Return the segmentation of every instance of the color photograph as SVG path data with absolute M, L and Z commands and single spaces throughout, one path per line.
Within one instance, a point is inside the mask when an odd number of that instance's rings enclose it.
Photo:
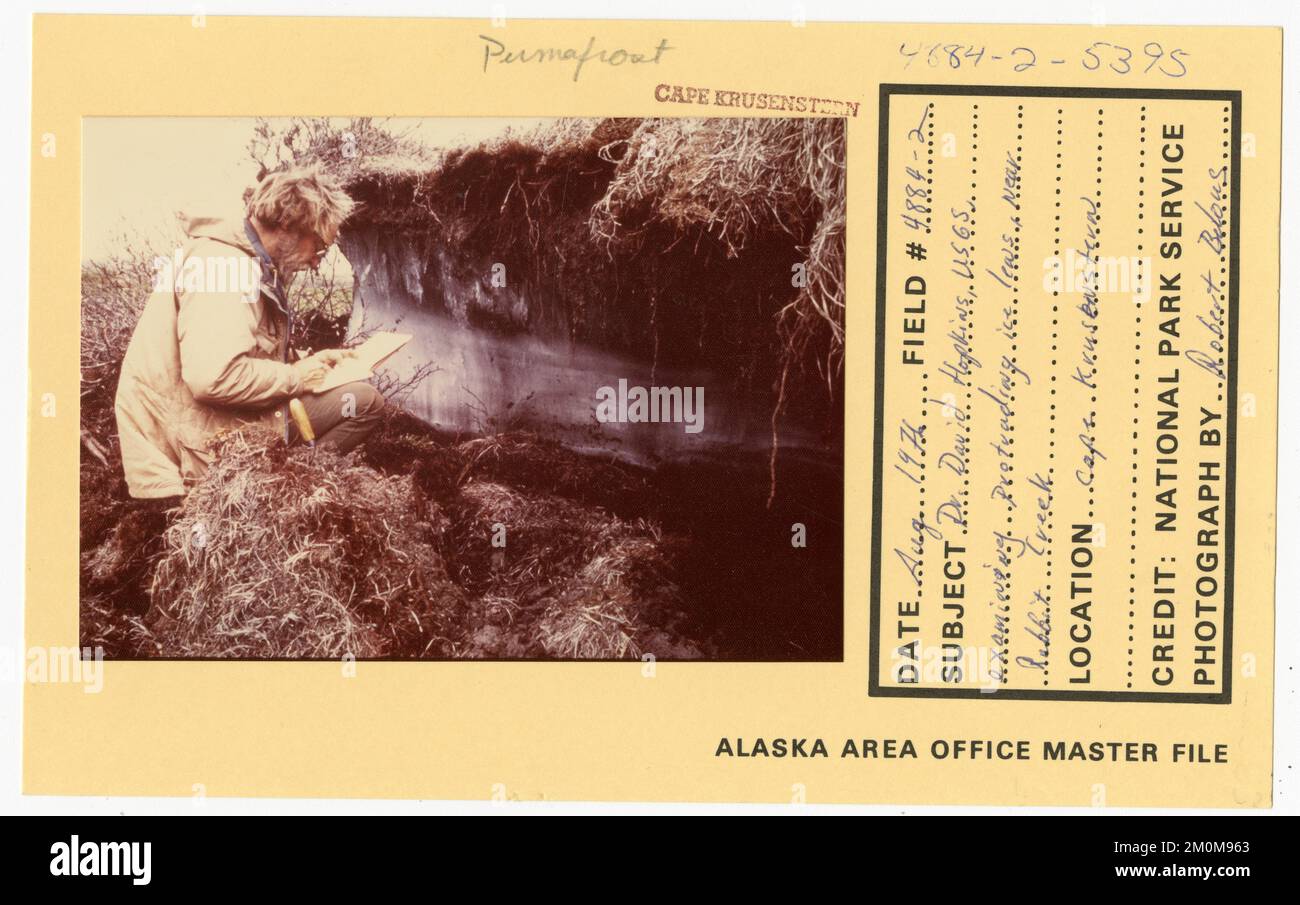
M 372 119 L 87 118 L 85 137 L 81 322 L 81 644 L 112 658 L 838 660 L 842 657 L 845 131 L 842 119 Z

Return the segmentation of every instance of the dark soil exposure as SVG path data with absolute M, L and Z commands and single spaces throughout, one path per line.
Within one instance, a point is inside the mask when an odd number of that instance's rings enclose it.
M 280 447 L 274 437 L 237 433 L 219 439 L 219 462 L 179 508 L 128 499 L 110 413 L 117 366 L 144 274 L 132 257 L 89 266 L 83 274 L 82 644 L 103 646 L 108 657 L 477 658 L 841 659 L 843 624 L 843 124 L 835 120 L 763 120 L 577 120 L 439 155 L 356 120 L 349 131 L 359 152 L 341 154 L 336 131 L 313 126 L 301 157 L 334 169 L 360 204 L 339 240 L 354 273 L 349 335 L 390 328 L 415 334 L 378 383 L 394 403 L 384 426 L 350 457 Z M 679 423 L 604 423 L 594 417 L 595 393 L 624 379 L 633 385 L 704 387 L 704 429 L 692 434 Z M 305 345 L 321 345 L 342 325 L 336 312 L 303 320 Z
M 533 435 L 514 433 L 440 448 L 440 456 L 410 448 L 410 434 L 393 429 L 386 443 L 371 443 L 365 459 L 384 469 L 410 469 L 421 492 L 438 501 L 451 522 L 444 551 L 449 572 L 465 588 L 495 599 L 521 600 L 526 611 L 532 601 L 548 599 L 555 578 L 574 571 L 609 542 L 608 516 L 629 525 L 654 524 L 655 561 L 643 589 L 674 585 L 678 593 L 652 602 L 649 617 L 679 639 L 695 639 L 690 649 L 642 648 L 660 658 L 707 656 L 740 659 L 839 659 L 842 633 L 842 481 L 837 471 L 807 460 L 784 463 L 781 477 L 800 487 L 799 495 L 781 495 L 772 510 L 767 509 L 767 458 L 710 463 L 699 461 L 653 469 L 574 455 Z M 529 613 L 510 630 L 509 656 L 545 655 L 529 648 Z M 492 549 L 490 525 L 498 521 L 510 527 L 506 551 Z M 805 549 L 791 546 L 791 524 L 803 523 L 811 540 Z M 526 590 L 515 587 L 521 570 Z

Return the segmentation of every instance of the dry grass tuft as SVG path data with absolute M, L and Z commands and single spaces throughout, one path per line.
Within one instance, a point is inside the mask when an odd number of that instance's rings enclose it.
M 413 436 L 413 475 L 387 475 L 324 450 L 284 450 L 268 432 L 244 431 L 225 435 L 216 442 L 217 461 L 180 507 L 169 513 L 161 541 L 146 558 L 139 555 L 162 514 L 149 511 L 124 519 L 85 557 L 82 636 L 104 646 L 109 656 L 259 658 L 467 657 L 635 658 L 649 652 L 660 658 L 689 659 L 705 656 L 705 647 L 687 639 L 683 606 L 665 539 L 653 521 L 619 518 L 602 508 L 542 490 L 513 488 L 486 478 L 493 471 L 504 477 L 536 458 L 551 465 L 532 474 L 544 486 L 576 491 L 581 476 L 604 473 L 599 463 L 584 473 L 581 458 L 525 435 L 476 439 L 447 447 Z M 137 580 L 142 571 L 153 576 L 144 617 L 95 590 L 112 584 L 111 576 L 127 572 Z M 415 478 L 430 461 L 443 461 L 456 478 L 421 492 Z
M 660 658 L 699 659 L 711 647 L 694 641 L 674 577 L 672 542 L 644 517 L 617 517 L 598 503 L 603 499 L 634 508 L 645 495 L 645 476 L 629 467 L 588 459 L 524 432 L 454 443 L 414 432 L 415 425 L 402 415 L 364 447 L 378 469 L 324 450 L 284 449 L 265 431 L 233 432 L 217 440 L 217 462 L 183 502 L 126 500 L 120 476 L 87 459 L 82 470 L 105 485 L 83 499 L 105 504 L 105 517 L 83 507 L 81 643 L 103 648 L 107 657 L 380 658 L 635 658 L 649 652 Z M 505 530 L 505 550 L 491 544 L 499 525 Z
M 367 657 L 428 657 L 448 654 L 464 608 L 463 594 L 451 583 L 433 543 L 435 527 L 418 519 L 411 504 L 413 490 L 409 477 L 388 477 L 324 450 L 284 450 L 267 437 L 239 432 L 224 437 L 218 444 L 218 461 L 189 495 L 164 536 L 164 552 L 154 573 L 149 624 L 157 653 L 169 656 L 310 658 Z
M 601 549 L 575 574 L 561 586 L 556 599 L 543 614 L 536 629 L 545 649 L 551 656 L 581 659 L 639 658 L 648 653 L 660 659 L 696 659 L 704 656 L 702 649 L 679 634 L 676 626 L 685 619 L 678 590 L 669 577 L 671 568 L 657 531 L 643 523 L 631 527 Z
M 685 639 L 677 627 L 686 619 L 659 528 L 644 519 L 622 520 L 597 507 L 585 506 L 549 494 L 523 493 L 492 482 L 473 482 L 462 488 L 459 503 L 447 509 L 452 528 L 444 534 L 449 562 L 458 581 L 479 595 L 476 623 L 492 627 L 467 639 L 477 656 L 525 655 L 583 659 L 637 658 L 649 652 L 660 658 L 692 659 L 704 656 L 701 647 Z M 505 548 L 492 545 L 504 528 Z

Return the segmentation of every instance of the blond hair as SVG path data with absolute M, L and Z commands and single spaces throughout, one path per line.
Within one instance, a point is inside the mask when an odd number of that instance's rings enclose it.
M 268 174 L 252 192 L 247 203 L 247 212 L 253 218 L 276 228 L 300 231 L 310 230 L 323 237 L 333 236 L 356 205 L 335 179 L 314 166 L 298 166 Z

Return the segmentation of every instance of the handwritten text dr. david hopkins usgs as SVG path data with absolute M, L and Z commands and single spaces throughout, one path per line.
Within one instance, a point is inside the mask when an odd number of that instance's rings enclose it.
M 599 47 L 595 36 L 589 37 L 581 50 L 576 47 L 533 47 L 519 48 L 509 47 L 501 41 L 484 35 L 478 35 L 483 43 L 483 72 L 487 73 L 490 63 L 503 64 L 535 64 L 572 63 L 573 81 L 578 81 L 585 65 L 589 62 L 610 67 L 643 64 L 658 64 L 665 52 L 675 49 L 669 46 L 666 38 L 661 38 L 651 52 L 639 52 L 627 49 Z

